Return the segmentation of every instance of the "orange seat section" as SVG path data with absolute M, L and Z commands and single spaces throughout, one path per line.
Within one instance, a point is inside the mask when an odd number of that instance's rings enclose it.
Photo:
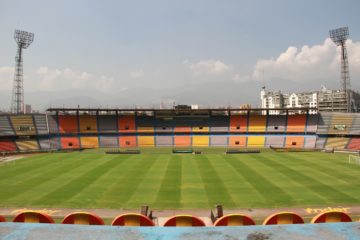
M 205 223 L 199 218 L 194 216 L 188 215 L 178 215 L 170 218 L 164 223 L 164 227 L 200 227 L 205 226 Z
M 78 123 L 77 116 L 73 115 L 60 115 L 58 116 L 59 122 L 59 129 L 60 133 L 77 133 L 78 131 Z
M 181 136 L 179 135 L 175 135 L 174 138 L 174 145 L 178 147 L 187 147 L 191 146 L 191 137 L 190 135 L 186 136 L 188 135 Z
M 118 122 L 119 132 L 126 133 L 132 133 L 136 132 L 135 116 L 133 115 L 124 115 L 119 117 Z
M 245 133 L 247 130 L 247 116 L 245 115 L 231 115 L 230 118 L 230 132 L 240 132 Z
M 214 226 L 242 226 L 255 225 L 255 221 L 251 218 L 245 215 L 237 214 L 229 214 L 231 215 L 226 215 L 216 220 L 216 221 L 214 224 Z
M 271 215 L 267 218 L 265 220 L 263 224 L 264 225 L 270 225 L 289 224 L 303 224 L 304 222 L 303 218 L 297 214 L 296 213 L 288 212 L 279 212 L 281 213 L 276 213 Z
M 53 219 L 47 214 L 39 212 L 33 211 L 26 211 L 18 214 L 14 217 L 13 222 L 17 222 L 34 223 L 55 223 Z
M 143 214 L 130 213 L 129 214 L 125 214 L 117 216 L 113 221 L 112 224 L 112 226 L 154 226 L 154 224 L 152 220 L 146 216 L 142 215 Z
M 76 137 L 61 137 L 61 148 L 64 149 L 76 149 L 80 148 L 80 146 L 79 139 Z
M 97 120 L 96 116 L 90 115 L 80 115 L 79 118 L 79 124 L 80 132 L 83 133 L 95 133 L 98 131 L 97 124 Z
M 347 148 L 350 149 L 356 150 L 360 150 L 360 138 L 351 138 L 350 142 L 348 144 Z
M 317 215 L 311 220 L 311 223 L 321 223 L 338 222 L 352 222 L 352 220 L 350 216 L 346 213 L 338 211 L 331 211 L 327 212 L 324 212 Z
M 234 147 L 246 147 L 246 136 L 230 136 L 229 139 L 229 146 Z
M 81 146 L 84 148 L 97 148 L 99 145 L 98 141 L 98 137 L 82 137 L 80 138 L 81 142 Z
M 286 142 L 285 146 L 288 148 L 303 148 L 304 146 L 304 136 L 292 136 L 288 135 L 287 137 L 286 135 Z
M 63 219 L 62 224 L 72 224 L 91 225 L 104 225 L 104 223 L 103 219 L 96 215 L 91 213 L 83 212 L 76 212 L 68 215 Z
M 287 128 L 287 132 L 303 132 L 305 131 L 306 123 L 306 115 L 289 115 L 288 117 Z
M 191 131 L 191 127 L 189 126 L 175 126 L 174 128 L 174 132 L 177 133 L 190 133 Z
M 121 136 L 120 135 L 119 140 L 120 147 L 124 148 L 129 147 L 136 147 L 137 145 L 137 141 L 136 136 Z

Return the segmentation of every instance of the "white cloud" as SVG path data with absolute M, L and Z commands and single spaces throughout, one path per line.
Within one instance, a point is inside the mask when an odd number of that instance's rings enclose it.
M 77 71 L 69 68 L 61 69 L 51 69 L 44 66 L 39 68 L 36 72 L 37 75 L 36 80 L 34 78 L 32 81 L 35 85 L 36 90 L 60 90 L 72 88 L 73 89 L 96 89 L 105 91 L 110 89 L 114 81 L 114 78 L 103 75 L 98 76 L 87 72 L 81 71 Z
M 12 85 L 14 76 L 14 69 L 13 67 L 3 66 L 5 67 L 0 67 L 0 90 L 8 90 L 12 89 Z
M 309 46 L 306 45 L 301 48 L 290 47 L 276 58 L 272 59 L 262 59 L 258 60 L 254 68 L 253 74 L 253 79 L 258 80 L 262 79 L 264 73 L 264 80 L 279 79 L 294 81 L 315 81 L 320 79 L 335 80 L 340 79 L 340 59 L 341 49 L 334 44 L 330 39 L 326 39 L 323 44 L 319 45 Z M 357 79 L 351 82 L 357 82 L 360 76 L 360 42 L 353 42 L 349 39 L 347 42 L 350 70 L 350 79 Z
M 210 60 L 205 60 L 194 63 L 189 63 L 188 59 L 184 61 L 184 64 L 188 65 L 191 72 L 195 75 L 217 75 L 227 73 L 232 71 L 232 66 L 228 65 L 221 61 L 217 60 L 209 59 Z
M 129 75 L 132 79 L 133 78 L 142 78 L 144 75 L 144 71 L 141 69 L 137 70 L 131 71 L 130 70 Z

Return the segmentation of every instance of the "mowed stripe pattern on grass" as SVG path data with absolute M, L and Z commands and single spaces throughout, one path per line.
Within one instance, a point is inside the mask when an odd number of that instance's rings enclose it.
M 347 154 L 305 153 L 278 153 L 269 151 L 258 154 L 227 155 L 214 153 L 203 155 L 172 154 L 168 153 L 155 154 L 148 150 L 145 154 L 135 155 L 109 155 L 95 151 L 67 153 L 52 153 L 32 156 L 9 163 L 0 165 L 0 207 L 60 207 L 83 208 L 113 208 L 136 209 L 141 205 L 147 204 L 156 209 L 173 209 L 212 208 L 216 204 L 222 204 L 227 208 L 302 206 L 332 204 L 360 204 L 360 166 L 347 164 Z

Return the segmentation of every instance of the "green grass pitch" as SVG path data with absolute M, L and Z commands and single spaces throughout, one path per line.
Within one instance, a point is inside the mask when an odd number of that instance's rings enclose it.
M 0 165 L 0 207 L 41 207 L 138 209 L 140 205 L 146 204 L 155 209 L 210 209 L 216 204 L 222 204 L 227 208 L 278 207 L 328 205 L 348 204 L 355 205 L 360 203 L 360 166 L 347 164 L 348 154 L 311 152 L 294 153 L 281 153 L 266 151 L 259 154 L 244 154 L 224 155 L 224 149 L 206 149 L 207 153 L 202 155 L 182 154 L 171 154 L 171 149 L 143 149 L 141 155 L 123 155 L 105 154 L 100 150 L 91 150 L 83 152 L 38 154 L 8 163 Z

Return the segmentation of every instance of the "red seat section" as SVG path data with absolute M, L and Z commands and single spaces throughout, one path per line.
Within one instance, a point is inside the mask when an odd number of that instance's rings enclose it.
M 200 218 L 190 215 L 176 215 L 167 220 L 164 224 L 164 227 L 200 227 L 205 226 L 205 223 Z
M 71 115 L 59 115 L 58 120 L 59 118 L 59 129 L 60 133 L 77 133 L 78 131 L 78 121 L 77 116 Z
M 4 217 L 0 215 L 0 222 L 6 222 L 6 221 L 5 217 Z
M 360 150 L 360 138 L 351 138 L 350 142 L 348 144 L 347 148 L 350 149 L 356 150 Z
M 79 139 L 76 137 L 61 137 L 61 145 L 62 149 L 76 149 L 80 148 Z
M 9 140 L 0 140 L 0 151 L 16 151 L 17 149 L 16 145 L 13 141 Z
M 65 217 L 62 222 L 62 224 L 73 224 L 92 225 L 104 225 L 104 223 L 103 219 L 96 215 L 91 213 L 83 212 L 75 212 L 65 216 Z
M 239 214 L 228 214 L 230 215 L 226 215 L 216 220 L 216 221 L 214 224 L 214 226 L 242 226 L 255 225 L 255 223 L 253 219 L 245 215 Z
M 33 211 L 24 211 L 26 212 L 22 212 L 15 216 L 15 217 L 13 220 L 13 222 L 35 223 L 55 223 L 53 219 L 47 214 L 39 212 Z
M 125 214 L 117 216 L 113 221 L 112 224 L 114 226 L 154 226 L 154 224 L 150 218 L 141 214 L 131 213 L 127 214 Z
M 306 123 L 306 115 L 289 115 L 288 118 L 287 128 L 287 132 L 297 132 L 302 133 L 305 131 Z
M 135 116 L 133 115 L 123 115 L 125 116 L 120 116 L 118 120 L 118 124 L 119 132 L 126 133 L 132 133 L 136 132 Z
M 328 212 L 324 212 L 317 215 L 311 220 L 311 223 L 321 223 L 338 222 L 352 222 L 352 221 L 351 217 L 347 214 L 343 212 L 335 211 L 330 211 Z
M 271 215 L 267 218 L 265 220 L 263 224 L 264 225 L 271 225 L 290 224 L 303 224 L 304 222 L 303 218 L 297 214 L 296 213 L 288 212 L 280 212 Z

